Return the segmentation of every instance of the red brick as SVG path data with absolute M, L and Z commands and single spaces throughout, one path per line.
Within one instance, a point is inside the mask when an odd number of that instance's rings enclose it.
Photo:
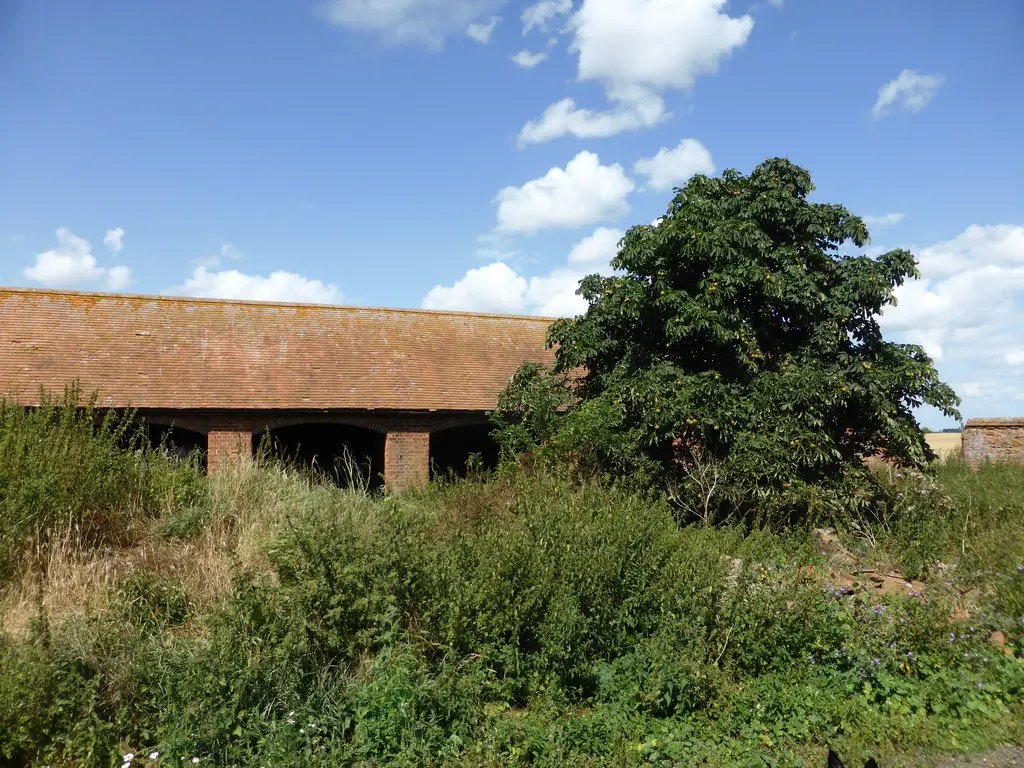
M 962 443 L 965 460 L 972 466 L 976 467 L 985 461 L 1005 461 L 1024 464 L 1024 418 L 988 418 L 986 419 L 970 419 L 965 423 L 962 433 Z

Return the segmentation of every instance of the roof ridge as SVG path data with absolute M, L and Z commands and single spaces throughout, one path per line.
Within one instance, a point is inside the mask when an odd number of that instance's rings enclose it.
M 189 302 L 199 304 L 285 307 L 309 309 L 327 309 L 351 312 L 384 312 L 417 315 L 509 319 L 551 323 L 559 318 L 533 315 L 505 314 L 490 312 L 473 312 L 457 310 L 440 310 L 313 303 L 180 296 L 164 294 L 146 294 L 59 289 L 13 287 L 0 286 L 0 293 L 48 296 L 65 296 L 96 297 L 108 299 L 130 299 L 163 302 Z

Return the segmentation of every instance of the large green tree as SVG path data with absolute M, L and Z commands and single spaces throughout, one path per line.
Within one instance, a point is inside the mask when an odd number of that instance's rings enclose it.
M 876 256 L 843 254 L 843 245 L 863 246 L 869 239 L 864 221 L 840 205 L 810 202 L 810 173 L 784 159 L 770 159 L 747 176 L 731 170 L 716 178 L 699 175 L 678 191 L 659 223 L 632 227 L 622 239 L 611 277 L 586 276 L 578 291 L 590 304 L 584 316 L 555 322 L 547 335 L 557 354 L 553 373 L 529 365 L 519 371 L 499 403 L 499 437 L 508 452 L 534 450 L 582 468 L 675 488 L 683 500 L 705 493 L 704 511 L 729 503 L 732 508 L 805 510 L 818 504 L 847 504 L 870 484 L 863 457 L 882 454 L 897 464 L 921 469 L 932 456 L 913 411 L 924 403 L 958 419 L 956 394 L 940 381 L 931 360 L 919 346 L 886 342 L 877 323 L 880 312 L 895 303 L 893 289 L 918 274 L 912 253 L 898 249 Z

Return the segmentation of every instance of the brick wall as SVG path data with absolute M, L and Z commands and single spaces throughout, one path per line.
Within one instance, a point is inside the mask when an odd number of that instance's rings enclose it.
M 985 461 L 1008 461 L 1024 463 L 1024 418 L 995 418 L 991 419 L 972 419 L 967 421 L 963 429 L 963 449 L 965 460 L 971 465 L 976 467 Z
M 426 485 L 429 480 L 429 461 L 430 431 L 392 431 L 387 434 L 385 449 L 385 483 L 390 490 L 401 491 Z
M 213 473 L 220 471 L 234 459 L 251 456 L 252 444 L 252 432 L 245 429 L 216 427 L 208 432 L 207 459 L 207 466 L 208 472 Z

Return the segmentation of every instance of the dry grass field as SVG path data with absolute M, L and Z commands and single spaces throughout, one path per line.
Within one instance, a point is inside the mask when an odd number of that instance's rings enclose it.
M 926 438 L 927 442 L 940 458 L 944 458 L 955 451 L 960 450 L 961 446 L 961 433 L 927 433 Z

